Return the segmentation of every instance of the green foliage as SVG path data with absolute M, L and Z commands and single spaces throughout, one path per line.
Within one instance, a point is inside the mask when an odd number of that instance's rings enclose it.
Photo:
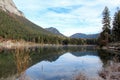
M 97 44 L 97 39 L 88 39 L 86 40 L 87 44 L 92 45 L 90 44 L 95 44 L 93 45 Z
M 98 44 L 100 47 L 105 46 L 107 45 L 106 41 L 106 37 L 104 33 L 105 32 L 101 32 L 99 37 L 98 40 Z
M 111 20 L 110 16 L 110 12 L 108 8 L 106 6 L 105 9 L 104 8 L 102 15 L 103 13 L 103 18 L 102 22 L 103 26 L 103 31 L 109 33 L 110 35 L 110 20 Z
M 64 39 L 62 43 L 64 44 L 62 45 L 69 45 L 67 44 L 72 45 L 87 45 L 85 44 L 90 45 L 96 45 L 97 43 L 97 39 L 82 39 L 78 38 L 80 39 L 74 38 L 68 38 Z
M 101 33 L 99 38 L 98 39 L 99 44 L 102 48 L 102 46 L 106 46 L 108 43 L 109 42 L 119 42 L 120 40 L 120 36 L 119 38 L 120 34 L 120 10 L 118 9 L 116 13 L 115 11 L 113 22 L 113 27 L 111 31 L 110 28 L 110 22 L 109 11 L 107 7 L 105 7 L 105 9 L 103 13 L 103 31 Z M 112 33 L 109 32 L 113 31 L 112 32 Z
M 44 44 L 42 43 L 49 44 L 61 44 L 64 37 L 63 36 L 59 36 L 51 33 L 36 25 L 29 21 L 23 17 L 20 17 L 13 14 L 7 13 L 1 10 L 0 11 L 0 36 L 6 39 L 9 39 L 22 40 L 33 42 L 39 43 Z
M 104 46 L 105 46 L 109 43 L 107 42 L 110 42 L 111 36 L 111 32 L 110 27 L 111 29 L 110 24 L 110 20 L 111 20 L 110 16 L 110 12 L 108 8 L 106 6 L 105 9 L 104 9 L 102 14 L 103 16 L 102 25 L 103 23 L 103 29 L 102 27 L 103 31 L 100 33 L 100 37 L 98 38 L 99 44 L 101 47 Z
M 69 42 L 71 42 L 69 44 L 83 45 L 86 44 L 86 39 L 81 39 L 71 38 Z
M 120 41 L 120 10 L 119 10 L 115 13 L 113 23 L 112 33 L 112 37 L 113 39 L 111 40 L 116 41 Z

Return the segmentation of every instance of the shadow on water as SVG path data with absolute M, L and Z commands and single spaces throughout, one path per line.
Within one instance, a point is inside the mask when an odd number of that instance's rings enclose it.
M 16 69 L 15 65 L 16 66 L 14 62 L 15 61 L 14 58 L 13 54 L 13 50 L 10 50 L 4 49 L 0 51 L 0 80 L 2 78 L 6 78 L 10 76 L 12 76 L 12 74 L 15 74 L 17 69 Z
M 98 51 L 98 56 L 99 56 L 105 67 L 107 64 L 107 63 L 115 58 L 119 59 L 117 60 L 120 61 L 120 53 L 118 52 L 116 52 L 112 50 L 98 50 L 97 53 Z
M 31 59 L 29 54 L 29 50 L 27 49 L 21 48 L 17 48 L 15 49 L 10 49 L 12 50 L 7 49 L 3 49 L 0 53 L 0 78 L 3 79 L 7 79 L 5 80 L 9 79 L 7 80 L 11 79 L 15 79 L 18 75 L 18 78 L 22 73 L 23 72 L 29 67 L 29 63 Z

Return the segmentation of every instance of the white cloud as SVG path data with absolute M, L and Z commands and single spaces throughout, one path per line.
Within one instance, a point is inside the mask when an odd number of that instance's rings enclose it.
M 96 33 L 101 31 L 102 26 L 101 22 L 102 18 L 102 12 L 105 6 L 108 6 L 111 12 L 112 17 L 116 9 L 116 7 L 119 7 L 120 5 L 120 1 L 118 0 L 73 0 L 75 1 L 71 0 L 23 0 L 25 1 L 18 0 L 14 0 L 14 1 L 19 9 L 24 12 L 25 16 L 30 20 L 35 23 L 45 28 L 46 27 L 55 27 L 61 31 L 59 32 L 61 32 L 66 35 L 69 36 L 75 33 Z M 64 10 L 69 10 L 65 12 Z M 51 9 L 53 10 L 49 10 L 49 8 Z

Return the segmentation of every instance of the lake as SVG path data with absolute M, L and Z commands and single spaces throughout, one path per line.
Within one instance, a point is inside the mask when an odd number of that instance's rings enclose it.
M 75 80 L 75 78 L 81 74 L 83 74 L 88 77 L 91 78 L 97 77 L 99 76 L 98 73 L 102 70 L 105 65 L 106 67 L 107 62 L 111 60 L 116 55 L 111 52 L 111 51 L 102 50 L 98 50 L 97 51 L 96 46 L 57 46 L 53 46 L 49 47 L 45 46 L 46 47 L 36 47 L 24 48 L 6 49 L 1 48 L 0 51 L 0 80 Z

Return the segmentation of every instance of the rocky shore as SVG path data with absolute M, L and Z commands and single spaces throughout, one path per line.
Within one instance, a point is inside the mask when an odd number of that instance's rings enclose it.
M 120 42 L 117 42 L 113 43 L 109 43 L 108 46 L 109 49 L 120 50 Z

